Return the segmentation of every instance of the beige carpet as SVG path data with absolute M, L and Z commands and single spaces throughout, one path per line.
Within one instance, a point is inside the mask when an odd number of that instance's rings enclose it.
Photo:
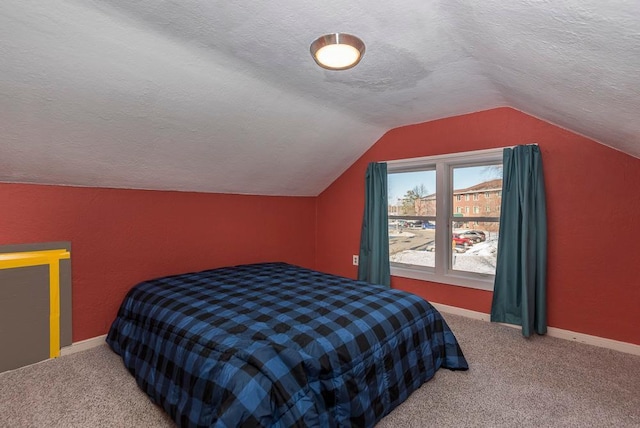
M 640 427 L 640 357 L 548 337 L 523 338 L 517 329 L 444 314 L 449 324 L 458 338 L 470 364 L 469 372 L 441 370 L 406 401 L 378 424 L 378 428 L 437 427 Z M 175 425 L 139 389 L 116 355 L 106 345 L 0 375 L 0 427 L 170 427 Z

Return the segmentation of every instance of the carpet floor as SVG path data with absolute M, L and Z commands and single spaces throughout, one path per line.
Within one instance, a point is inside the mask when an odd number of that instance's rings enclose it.
M 443 369 L 378 424 L 377 428 L 450 427 L 640 427 L 640 357 L 560 339 L 542 336 L 524 339 L 518 329 L 443 313 L 459 341 L 471 368 L 466 372 L 453 372 Z M 139 390 L 134 380 L 124 368 L 119 357 L 104 345 L 89 350 L 0 374 L 0 427 L 116 427 L 120 428 L 175 427 L 172 421 Z

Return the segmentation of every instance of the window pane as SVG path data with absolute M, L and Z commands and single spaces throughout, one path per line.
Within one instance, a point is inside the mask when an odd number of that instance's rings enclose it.
M 452 221 L 452 256 L 451 265 L 453 270 L 486 274 L 495 274 L 495 270 L 497 251 L 502 181 L 502 165 L 483 165 L 470 167 L 459 167 L 453 168 L 453 190 L 452 199 L 453 203 L 454 221 Z M 472 201 L 458 200 L 457 195 L 473 195 Z M 482 217 L 491 219 L 491 221 L 476 221 L 473 217 Z M 479 203 L 484 204 L 484 210 L 480 209 Z M 458 214 L 462 211 L 464 215 Z
M 499 216 L 497 207 L 499 207 L 501 202 L 502 176 L 502 165 L 482 165 L 484 166 L 462 167 L 453 168 L 453 202 L 454 212 L 460 212 L 456 208 L 461 206 L 463 212 L 469 212 L 468 208 L 479 205 L 476 201 L 480 201 L 492 209 L 487 213 L 480 214 L 485 217 Z M 472 199 L 468 195 L 473 195 Z M 464 198 L 460 197 L 464 194 Z
M 390 262 L 423 266 L 435 267 L 435 224 L 433 221 L 404 219 L 393 219 L 389 221 L 389 244 Z
M 436 181 L 436 174 L 435 170 L 398 173 L 392 173 L 388 174 L 388 191 L 389 215 L 426 216 L 436 216 L 436 201 L 435 197 Z
M 494 275 L 496 266 L 498 241 L 498 222 L 477 222 L 477 226 L 472 229 L 454 229 L 452 246 L 455 245 L 452 254 L 452 270 Z

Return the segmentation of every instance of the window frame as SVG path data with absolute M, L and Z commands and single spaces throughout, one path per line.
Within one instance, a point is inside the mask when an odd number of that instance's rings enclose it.
M 387 174 L 432 170 L 436 170 L 436 214 L 433 220 L 436 224 L 435 241 L 435 267 L 419 266 L 390 262 L 391 276 L 402 277 L 484 290 L 493 291 L 495 275 L 452 270 L 452 259 L 450 255 L 452 226 L 453 221 L 460 221 L 460 216 L 454 220 L 453 200 L 455 196 L 453 186 L 453 171 L 455 167 L 466 167 L 503 164 L 503 148 L 499 148 L 440 155 L 387 161 Z M 494 221 L 495 217 L 463 217 L 463 221 Z

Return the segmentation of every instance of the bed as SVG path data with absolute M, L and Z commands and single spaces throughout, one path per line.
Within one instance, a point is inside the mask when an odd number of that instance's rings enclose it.
M 442 317 L 428 302 L 412 294 L 282 263 L 263 263 L 221 268 L 155 279 L 138 284 L 128 292 L 111 327 L 106 340 L 135 378 L 139 386 L 182 427 L 233 427 L 238 426 L 297 427 L 373 426 L 443 367 L 453 370 L 466 370 L 468 366 L 456 339 Z

